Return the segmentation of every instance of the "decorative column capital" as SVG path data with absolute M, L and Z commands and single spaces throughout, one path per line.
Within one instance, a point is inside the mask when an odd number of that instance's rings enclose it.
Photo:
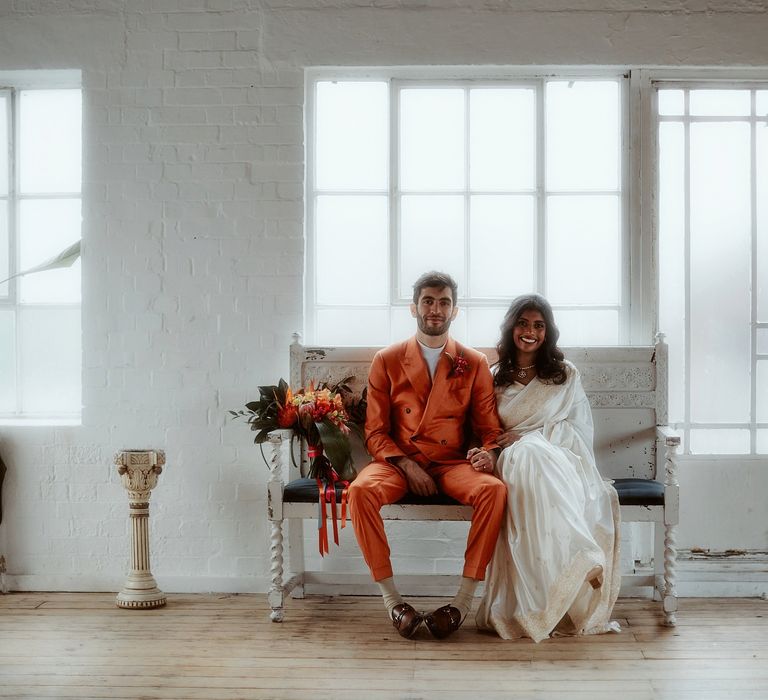
M 163 469 L 165 462 L 165 454 L 163 450 L 147 450 L 129 449 L 116 452 L 114 456 L 114 463 L 118 468 L 118 473 L 121 477 L 122 484 L 129 493 L 129 502 L 134 503 L 145 503 L 149 500 L 151 490 L 156 487 L 158 478 Z

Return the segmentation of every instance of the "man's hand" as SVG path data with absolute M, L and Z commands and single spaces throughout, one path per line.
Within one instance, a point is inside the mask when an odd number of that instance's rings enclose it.
M 510 429 L 504 432 L 498 437 L 497 442 L 503 449 L 513 444 L 521 438 L 522 434 L 516 431 Z
M 497 458 L 496 450 L 492 450 L 488 451 L 481 448 L 471 448 L 467 454 L 467 458 L 473 468 L 477 471 L 489 473 L 493 472 L 496 464 Z
M 396 462 L 396 466 L 401 470 L 407 479 L 409 490 L 414 493 L 420 496 L 425 497 L 434 495 L 438 493 L 437 487 L 433 478 L 415 461 L 407 457 L 400 457 Z

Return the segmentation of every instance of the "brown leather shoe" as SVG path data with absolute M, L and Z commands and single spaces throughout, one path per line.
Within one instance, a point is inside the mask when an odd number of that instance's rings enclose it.
M 424 618 L 425 623 L 431 633 L 435 638 L 440 639 L 448 637 L 460 627 L 463 621 L 460 611 L 455 607 L 450 605 L 446 605 L 435 610 Z
M 393 625 L 400 635 L 405 638 L 411 638 L 415 633 L 417 629 L 423 621 L 423 616 L 407 603 L 404 602 L 397 605 L 392 609 L 391 616 L 393 621 Z

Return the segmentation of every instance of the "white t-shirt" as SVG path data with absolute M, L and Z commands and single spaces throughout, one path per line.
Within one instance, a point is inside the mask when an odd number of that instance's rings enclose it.
M 425 345 L 419 341 L 418 342 L 424 358 L 428 367 L 431 379 L 434 379 L 434 376 L 439 359 L 447 343 L 438 348 L 432 348 Z

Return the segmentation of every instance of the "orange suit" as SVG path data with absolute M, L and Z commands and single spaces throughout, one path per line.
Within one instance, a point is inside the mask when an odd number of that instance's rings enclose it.
M 379 511 L 382 505 L 397 502 L 407 493 L 408 487 L 404 474 L 388 460 L 406 455 L 425 468 L 435 481 L 439 490 L 462 503 L 472 505 L 474 510 L 465 553 L 464 576 L 482 580 L 496 543 L 506 503 L 506 487 L 496 476 L 474 470 L 466 459 L 470 438 L 476 437 L 485 449 L 497 448 L 497 438 L 501 432 L 488 362 L 483 354 L 449 339 L 439 361 L 432 381 L 416 337 L 377 352 L 373 359 L 368 378 L 366 429 L 366 447 L 374 460 L 363 469 L 349 487 L 350 514 L 359 545 L 375 581 L 391 577 L 390 551 Z M 457 356 L 465 358 L 455 365 Z

